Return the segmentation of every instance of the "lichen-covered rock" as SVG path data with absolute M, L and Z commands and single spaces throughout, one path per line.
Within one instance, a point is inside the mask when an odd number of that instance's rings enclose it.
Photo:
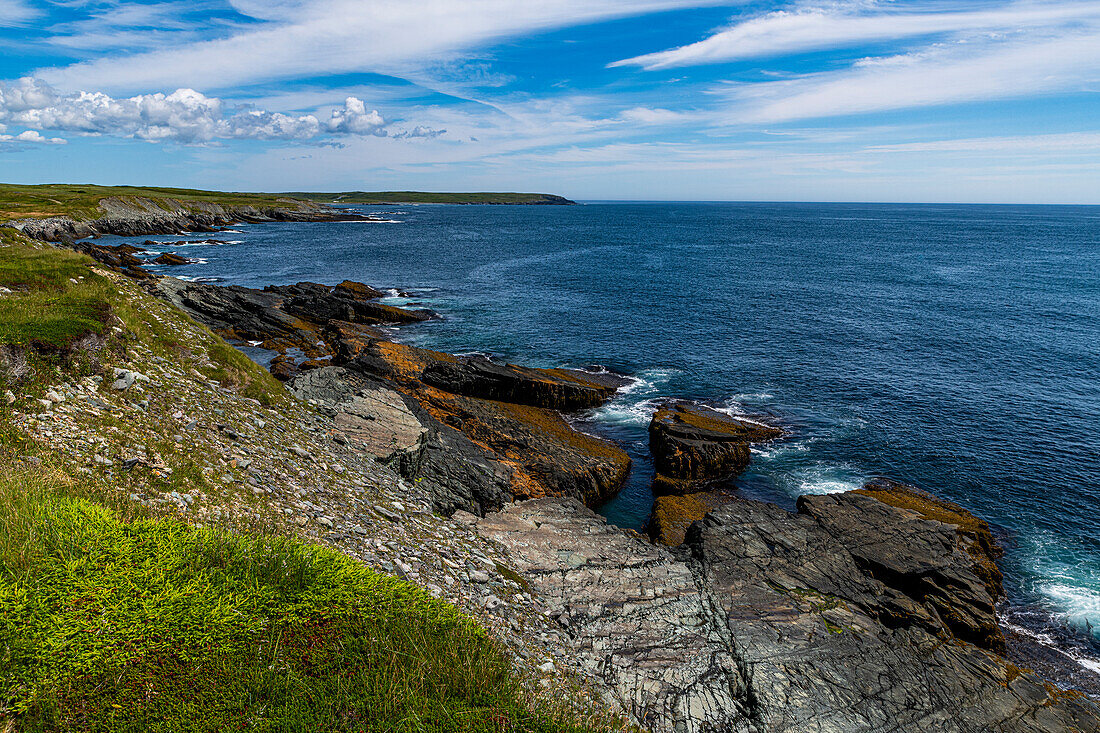
M 597 406 L 611 398 L 619 388 L 627 384 L 627 379 L 608 373 L 593 373 L 564 369 L 540 369 L 493 362 L 482 356 L 468 356 L 455 361 L 433 363 L 424 370 L 421 379 L 427 384 L 456 394 L 569 412 Z
M 672 546 L 681 544 L 684 540 L 687 529 L 693 522 L 704 518 L 706 513 L 721 506 L 729 501 L 734 494 L 724 491 L 708 491 L 685 494 L 672 493 L 656 496 L 647 528 L 650 537 L 657 543 Z
M 694 492 L 707 482 L 727 477 L 744 469 L 750 461 L 750 444 L 774 439 L 783 435 L 780 429 L 747 418 L 738 418 L 698 404 L 683 402 L 674 402 L 663 407 L 654 414 L 649 427 L 650 446 L 656 472 L 654 494 L 681 494 Z

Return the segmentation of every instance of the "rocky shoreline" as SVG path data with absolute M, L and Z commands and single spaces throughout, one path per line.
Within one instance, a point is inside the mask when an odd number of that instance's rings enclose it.
M 341 212 L 330 207 L 296 199 L 281 200 L 279 206 L 225 206 L 213 203 L 167 198 L 150 199 L 143 197 L 108 197 L 99 200 L 99 208 L 103 213 L 98 218 L 82 220 L 67 216 L 27 219 L 0 223 L 18 230 L 35 239 L 58 242 L 69 241 L 110 234 L 121 236 L 176 234 L 183 232 L 215 232 L 221 227 L 240 222 L 257 223 L 278 221 L 301 222 L 344 221 L 364 220 L 362 216 Z
M 301 462 L 322 463 L 333 487 L 343 484 L 328 467 L 364 471 L 393 498 L 359 507 L 350 491 L 336 513 L 326 504 L 330 489 L 299 474 L 286 498 L 290 517 L 304 504 L 318 507 L 306 524 L 365 562 L 440 589 L 455 586 L 440 576 L 460 576 L 456 602 L 470 612 L 503 624 L 493 627 L 522 658 L 573 674 L 631 722 L 654 731 L 1100 731 L 1100 709 L 1084 694 L 1060 689 L 1011 660 L 995 611 L 1004 593 L 997 561 L 1000 549 L 987 524 L 964 509 L 901 483 L 883 480 L 845 494 L 800 497 L 795 511 L 713 490 L 713 483 L 746 467 L 751 443 L 778 439 L 782 430 L 684 402 L 671 402 L 655 415 L 650 429 L 658 498 L 649 538 L 610 525 L 593 510 L 616 493 L 630 471 L 630 458 L 614 443 L 576 431 L 562 415 L 602 404 L 627 382 L 623 377 L 564 369 L 538 369 L 421 349 L 390 340 L 380 327 L 432 319 L 430 312 L 395 308 L 378 302 L 384 293 L 359 283 L 293 285 L 254 289 L 185 282 L 128 271 L 118 252 L 83 247 L 100 262 L 132 276 L 145 289 L 231 341 L 256 343 L 275 353 L 271 371 L 314 413 L 308 420 L 320 441 L 299 449 Z M 385 559 L 376 525 L 408 526 L 413 505 L 418 538 L 405 551 L 421 559 Z M 459 557 L 450 537 L 484 543 L 482 566 Z M 66 228 L 45 226 L 33 234 L 68 236 Z M 446 550 L 436 561 L 430 538 L 434 532 Z

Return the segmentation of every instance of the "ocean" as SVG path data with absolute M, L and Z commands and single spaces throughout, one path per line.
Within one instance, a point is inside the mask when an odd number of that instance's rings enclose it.
M 1006 623 L 1071 653 L 1086 669 L 1100 669 L 1100 207 L 753 203 L 587 203 L 577 206 L 381 206 L 352 208 L 385 216 L 386 222 L 245 225 L 215 236 L 231 244 L 152 247 L 200 259 L 197 264 L 165 269 L 166 274 L 254 287 L 307 280 L 334 283 L 347 278 L 396 289 L 391 303 L 423 305 L 443 318 L 400 330 L 398 340 L 445 351 L 482 353 L 535 366 L 604 367 L 635 378 L 609 405 L 575 418 L 579 428 L 621 441 L 636 462 L 628 485 L 600 511 L 617 525 L 641 528 L 652 506 L 646 425 L 657 401 L 667 397 L 695 399 L 735 413 L 762 415 L 787 428 L 790 437 L 755 452 L 749 469 L 729 483 L 744 495 L 792 506 L 798 494 L 846 491 L 877 475 L 905 481 L 961 504 L 992 523 L 1006 548 Z

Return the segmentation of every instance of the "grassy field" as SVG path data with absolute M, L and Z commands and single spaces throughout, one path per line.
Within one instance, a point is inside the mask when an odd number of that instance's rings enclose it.
M 82 337 L 104 332 L 110 309 L 109 301 L 114 292 L 113 285 L 90 270 L 91 259 L 73 252 L 55 249 L 37 249 L 20 242 L 11 230 L 0 230 L 0 286 L 12 292 L 0 295 L 0 344 L 31 348 L 48 352 L 65 350 Z
M 578 727 L 528 700 L 502 651 L 473 621 L 407 583 L 369 570 L 340 553 L 289 538 L 238 535 L 190 526 L 172 519 L 136 516 L 96 501 L 94 490 L 57 471 L 33 465 L 21 466 L 0 455 L 0 730 L 33 731 L 275 731 L 424 732 L 580 731 Z
M 156 199 L 170 198 L 187 201 L 205 202 L 229 205 L 277 206 L 284 195 L 209 191 L 173 188 L 60 184 L 28 185 L 0 184 L 0 221 L 15 219 L 67 215 L 77 219 L 97 219 L 102 213 L 98 208 L 99 200 L 110 197 L 144 197 Z
M 285 196 L 325 203 L 359 203 L 368 204 L 391 203 L 432 203 L 455 204 L 536 204 L 544 202 L 550 202 L 566 204 L 572 202 L 554 195 L 537 193 L 486 192 L 464 193 L 400 191 L 368 192 L 357 191 L 353 192 L 330 193 L 296 192 L 284 194 Z

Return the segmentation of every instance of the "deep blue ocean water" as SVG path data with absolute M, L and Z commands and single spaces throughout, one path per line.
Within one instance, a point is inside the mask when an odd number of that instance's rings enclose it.
M 439 206 L 360 207 L 363 212 L 382 212 L 395 223 L 263 224 L 218 236 L 236 244 L 155 248 L 204 260 L 170 273 L 252 286 L 308 280 L 334 283 L 346 278 L 412 292 L 391 302 L 424 304 L 444 318 L 402 330 L 400 340 L 453 352 L 479 352 L 534 365 L 603 366 L 638 378 L 613 404 L 581 417 L 582 427 L 622 441 L 636 461 L 628 487 L 602 510 L 612 522 L 642 527 L 651 504 L 645 430 L 656 399 L 663 397 L 695 398 L 737 412 L 766 415 L 789 429 L 792 437 L 755 454 L 750 469 L 732 482 L 743 494 L 791 505 L 800 493 L 843 491 L 879 474 L 907 481 L 962 504 L 995 525 L 1008 549 L 1005 564 L 1016 622 L 1038 629 L 1051 617 L 1089 634 L 1089 623 L 1100 628 L 1100 207 L 717 203 L 594 203 L 571 207 Z

